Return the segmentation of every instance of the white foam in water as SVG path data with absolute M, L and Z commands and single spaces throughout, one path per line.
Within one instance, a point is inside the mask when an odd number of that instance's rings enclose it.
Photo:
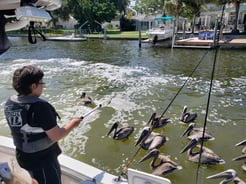
M 139 124 L 144 127 L 146 120 L 139 120 L 134 118 L 133 113 L 137 114 L 140 117 L 144 117 L 146 112 L 150 114 L 154 111 L 158 110 L 162 112 L 178 90 L 184 83 L 187 77 L 176 75 L 176 76 L 168 74 L 166 75 L 151 71 L 151 69 L 137 66 L 136 67 L 124 66 L 102 63 L 94 63 L 86 61 L 80 61 L 67 58 L 52 58 L 54 59 L 42 60 L 18 59 L 7 65 L 0 63 L 1 95 L 4 89 L 10 93 L 14 93 L 11 87 L 11 74 L 19 67 L 30 64 L 35 65 L 43 69 L 45 73 L 44 80 L 46 84 L 42 97 L 46 99 L 55 106 L 62 118 L 61 124 L 67 123 L 71 117 L 78 117 L 89 111 L 91 107 L 86 107 L 81 104 L 79 97 L 83 91 L 91 94 L 97 103 L 106 96 L 112 98 L 109 108 L 113 109 L 112 113 L 108 122 L 104 122 L 105 127 L 109 127 L 114 121 L 129 122 L 136 125 Z M 211 104 L 210 113 L 208 119 L 211 122 L 224 124 L 234 122 L 228 117 L 223 117 L 220 110 L 234 105 L 245 106 L 245 87 L 246 77 L 230 79 L 230 88 L 225 88 L 227 81 L 213 81 L 212 95 L 217 96 L 215 104 Z M 76 153 L 84 154 L 85 149 L 85 145 L 88 139 L 85 135 L 91 128 L 90 122 L 96 121 L 100 117 L 100 113 L 93 113 L 90 117 L 83 120 L 84 124 L 72 132 L 71 136 L 66 137 L 63 141 L 64 151 L 72 155 Z M 184 103 L 189 102 L 189 95 L 197 96 L 195 103 L 201 105 L 195 108 L 203 115 L 205 114 L 204 109 L 200 109 L 200 106 L 207 102 L 201 101 L 207 98 L 198 98 L 208 94 L 209 86 L 210 81 L 199 78 L 191 78 L 184 89 L 183 98 L 179 99 Z M 4 91 L 5 96 L 0 97 L 2 107 L 7 97 L 8 93 Z M 133 136 L 137 139 L 138 132 Z M 6 121 L 0 121 L 1 125 Z M 228 89 L 230 95 L 227 96 Z M 235 98 L 232 94 L 236 93 Z

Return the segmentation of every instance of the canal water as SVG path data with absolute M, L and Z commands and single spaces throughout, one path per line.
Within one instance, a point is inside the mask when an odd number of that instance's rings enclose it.
M 135 144 L 137 139 L 153 111 L 159 115 L 166 111 L 165 115 L 172 122 L 163 128 L 153 130 L 164 135 L 169 139 L 164 146 L 160 148 L 161 152 L 166 155 L 170 155 L 172 159 L 184 168 L 167 176 L 173 184 L 196 183 L 197 164 L 187 160 L 186 153 L 179 154 L 183 147 L 188 143 L 187 139 L 181 136 L 187 125 L 180 123 L 179 118 L 185 104 L 190 110 L 198 113 L 198 117 L 195 121 L 196 127 L 203 127 L 205 120 L 212 69 L 215 58 L 215 50 L 174 49 L 155 47 L 145 44 L 139 49 L 137 41 L 123 41 L 92 40 L 81 42 L 64 42 L 40 41 L 34 45 L 30 45 L 26 38 L 11 38 L 12 46 L 6 53 L 0 56 L 0 102 L 1 106 L 0 121 L 0 135 L 11 136 L 3 114 L 3 106 L 6 99 L 15 92 L 11 85 L 11 77 L 15 69 L 30 64 L 35 65 L 43 69 L 45 73 L 44 82 L 46 83 L 42 97 L 53 104 L 62 118 L 59 123 L 61 126 L 74 116 L 81 116 L 91 110 L 94 106 L 84 106 L 80 100 L 81 93 L 85 92 L 94 98 L 95 104 L 99 104 L 103 99 L 112 98 L 111 104 L 96 111 L 84 119 L 82 124 L 60 142 L 63 152 L 72 157 L 116 175 L 121 173 L 124 165 L 131 161 L 129 167 L 150 173 L 149 161 L 137 163 L 148 151 L 141 150 L 135 155 L 138 148 Z M 199 183 L 206 184 L 219 183 L 219 180 L 206 180 L 207 176 L 229 169 L 235 169 L 238 173 L 239 177 L 246 180 L 246 176 L 241 167 L 244 161 L 232 161 L 233 158 L 241 154 L 241 148 L 233 145 L 245 139 L 246 121 L 245 109 L 246 105 L 246 58 L 245 51 L 239 50 L 219 50 L 216 59 L 216 64 L 207 120 L 207 129 L 216 139 L 205 144 L 227 162 L 223 165 L 201 166 L 199 170 Z M 120 121 L 122 126 L 125 122 L 136 127 L 135 131 L 127 140 L 119 141 L 106 136 L 111 126 L 116 121 Z

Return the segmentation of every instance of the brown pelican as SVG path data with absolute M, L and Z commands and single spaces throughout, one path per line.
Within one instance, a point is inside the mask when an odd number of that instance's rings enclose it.
M 242 153 L 245 154 L 246 154 L 246 143 L 246 139 L 234 145 L 237 146 L 245 146 L 242 150 Z
M 203 137 L 204 140 L 214 140 L 215 138 L 207 132 L 205 130 L 204 137 L 203 134 L 203 128 L 193 128 L 195 127 L 195 123 L 190 123 L 187 128 L 182 135 L 183 136 L 185 136 L 186 135 L 188 139 L 198 138 L 201 139 Z
M 200 152 L 201 154 L 201 156 L 200 163 L 205 164 L 223 164 L 226 162 L 222 159 L 210 149 L 204 146 L 203 145 L 202 151 L 200 146 L 197 146 L 197 145 L 201 140 L 198 138 L 194 138 L 186 145 L 180 153 L 184 153 L 184 152 L 188 151 L 187 155 L 189 160 L 193 162 L 199 162 Z M 199 150 L 197 152 L 193 152 L 193 149 L 196 148 Z
M 232 159 L 234 161 L 246 159 L 246 139 L 234 145 L 237 146 L 244 146 L 244 148 L 242 150 L 242 155 L 241 155 L 237 157 Z M 242 168 L 246 173 L 246 160 L 242 166 Z
M 170 124 L 170 122 L 169 118 L 163 116 L 163 115 L 156 117 L 156 113 L 153 113 L 149 121 L 148 120 L 148 124 L 150 124 L 152 128 L 160 128 L 168 124 L 169 122 Z
M 242 160 L 245 159 L 246 160 L 246 158 L 246 153 L 245 153 L 241 155 L 232 159 L 234 161 Z M 246 173 L 246 162 L 245 160 L 243 166 L 242 164 L 242 168 Z
M 223 178 L 225 178 L 219 183 L 221 184 L 225 184 L 231 182 L 231 181 L 236 184 L 245 184 L 245 182 L 240 179 L 237 175 L 237 172 L 236 171 L 232 169 L 228 169 L 228 170 L 222 172 L 214 175 L 208 176 L 207 179 Z
M 188 123 L 194 121 L 197 117 L 197 113 L 191 112 L 187 112 L 187 106 L 184 106 L 180 119 L 180 121 L 185 122 L 183 123 Z
M 107 135 L 108 137 L 111 133 L 111 131 L 112 133 L 114 129 L 113 139 L 120 140 L 118 139 L 123 139 L 127 138 L 134 132 L 135 128 L 132 126 L 127 125 L 122 127 L 119 130 L 118 127 L 120 123 L 119 121 L 116 121 L 112 126 L 110 130 Z
M 81 98 L 82 103 L 85 105 L 92 104 L 93 100 L 93 98 L 89 96 L 87 96 L 85 92 L 83 92 L 80 98 Z
M 141 159 L 139 162 L 140 163 L 148 159 L 153 158 L 153 159 L 150 164 L 150 168 L 153 170 L 152 174 L 157 175 L 162 175 L 160 174 L 166 175 L 171 173 L 177 170 L 183 169 L 182 168 L 182 166 L 180 166 L 176 163 L 170 159 L 170 156 L 161 155 L 159 150 L 157 149 L 153 149 L 146 155 L 142 158 Z M 158 162 L 160 163 L 156 163 L 157 159 L 161 160 Z
M 159 133 L 153 132 L 150 127 L 145 127 L 142 132 L 140 136 L 135 145 L 138 145 L 140 143 L 141 148 L 145 149 L 146 150 L 151 150 L 155 148 L 159 148 L 163 145 L 164 145 L 168 138 L 163 135 L 162 135 Z

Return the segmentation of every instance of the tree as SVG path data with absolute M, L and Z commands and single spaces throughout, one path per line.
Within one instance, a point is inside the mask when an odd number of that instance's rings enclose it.
M 218 4 L 220 4 L 233 3 L 233 4 L 235 8 L 235 17 L 236 15 L 235 20 L 235 22 L 234 27 L 232 31 L 232 33 L 239 33 L 239 30 L 237 29 L 239 13 L 240 5 L 241 3 L 246 2 L 246 0 L 218 0 Z
M 134 8 L 139 12 L 147 14 L 145 15 L 155 14 L 155 15 L 159 13 L 164 14 L 165 14 L 164 10 L 163 8 L 166 0 L 139 0 L 136 7 Z
M 197 16 L 198 17 L 200 16 L 200 12 L 201 8 L 206 9 L 204 10 L 208 10 L 207 5 L 206 7 L 206 3 L 211 2 L 208 0 L 185 0 L 182 2 L 184 2 L 186 6 L 190 9 L 193 15 L 192 28 L 192 33 L 194 33 L 195 24 L 195 20 Z
M 125 11 L 127 4 L 130 1 L 128 0 L 78 0 L 62 0 L 62 7 L 53 13 L 53 17 L 58 17 L 62 19 L 63 20 L 67 20 L 69 16 L 70 15 L 71 15 L 77 20 L 79 25 L 77 26 L 84 24 L 87 20 L 89 25 L 88 29 L 92 29 L 94 31 L 100 31 L 101 27 L 100 23 L 101 24 L 104 22 L 109 22 L 116 17 L 118 8 L 119 8 L 119 11 Z
M 245 0 L 228 0 L 227 3 L 233 3 L 233 4 L 235 7 L 235 14 L 236 18 L 235 16 L 235 22 L 234 27 L 232 31 L 232 33 L 239 33 L 239 30 L 237 28 L 238 22 L 238 18 L 240 6 L 241 1 L 242 2 L 246 2 Z
M 130 2 L 130 0 L 112 0 L 112 1 L 114 4 L 116 8 L 120 13 L 121 15 L 123 12 L 123 15 L 126 15 L 126 9 Z

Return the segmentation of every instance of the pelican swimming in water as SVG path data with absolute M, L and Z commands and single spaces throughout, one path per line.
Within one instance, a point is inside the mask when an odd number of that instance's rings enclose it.
M 152 174 L 160 176 L 161 174 L 166 175 L 178 170 L 182 169 L 182 166 L 180 166 L 175 162 L 170 159 L 170 156 L 166 156 L 159 153 L 161 152 L 157 149 L 153 149 L 146 155 L 142 158 L 141 159 L 139 162 L 140 163 L 148 159 L 153 158 L 153 159 L 150 164 L 150 168 L 153 170 Z M 156 162 L 159 158 L 159 163 L 156 163 Z
M 237 147 L 240 146 L 245 146 L 242 150 L 242 153 L 245 154 L 246 154 L 246 143 L 246 139 L 234 145 Z
M 153 113 L 149 121 L 148 120 L 148 124 L 150 124 L 152 128 L 160 128 L 166 126 L 169 122 L 170 124 L 170 122 L 169 118 L 162 116 L 164 115 L 158 116 L 156 116 L 156 113 Z
M 195 128 L 195 123 L 190 123 L 187 128 L 182 135 L 183 136 L 187 136 L 187 138 L 191 140 L 192 139 L 197 138 L 201 139 L 203 137 L 203 139 L 206 140 L 214 140 L 215 138 L 206 131 L 205 130 L 204 137 L 203 134 L 203 128 Z
M 198 139 L 200 138 L 194 138 L 186 145 L 180 153 L 183 153 L 187 151 L 187 155 L 188 159 L 189 160 L 193 162 L 199 162 L 199 157 L 201 152 L 201 156 L 200 163 L 205 164 L 223 164 L 226 162 L 222 159 L 210 149 L 204 146 L 203 146 L 201 151 L 201 147 L 197 145 L 201 140 Z M 193 151 L 194 148 L 198 149 L 198 151 L 194 152 Z
M 246 160 L 246 139 L 234 145 L 237 147 L 240 146 L 244 146 L 244 148 L 242 150 L 242 155 L 239 156 L 232 159 L 234 161 L 242 160 Z M 242 168 L 246 173 L 246 161 L 245 161 L 242 166 Z
M 140 143 L 141 148 L 145 149 L 146 150 L 151 150 L 155 148 L 159 148 L 164 145 L 168 138 L 163 135 L 162 135 L 159 133 L 153 132 L 150 127 L 145 127 L 142 132 L 140 136 L 135 145 L 138 145 Z
M 133 126 L 127 125 L 124 126 L 118 129 L 118 127 L 120 123 L 119 121 L 116 121 L 112 126 L 110 130 L 107 135 L 108 137 L 114 130 L 113 139 L 114 139 L 118 140 L 127 138 L 134 132 L 135 128 Z
M 212 179 L 221 178 L 225 178 L 219 183 L 221 184 L 225 184 L 231 182 L 231 181 L 236 184 L 245 184 L 245 182 L 240 179 L 237 175 L 237 172 L 233 169 L 228 169 L 228 170 L 218 173 L 214 175 L 208 176 L 207 179 Z
M 188 123 L 194 121 L 197 117 L 198 116 L 197 113 L 193 112 L 187 112 L 187 106 L 184 106 L 180 119 L 180 121 L 185 122 L 183 123 Z
M 232 159 L 234 161 L 242 160 L 246 160 L 246 155 L 246 153 L 245 153 L 241 155 Z M 243 165 L 242 164 L 242 168 L 246 173 L 246 161 L 245 161 Z
M 83 92 L 80 98 L 81 98 L 82 103 L 85 105 L 92 104 L 93 102 L 93 98 L 89 96 L 87 96 L 85 92 Z

